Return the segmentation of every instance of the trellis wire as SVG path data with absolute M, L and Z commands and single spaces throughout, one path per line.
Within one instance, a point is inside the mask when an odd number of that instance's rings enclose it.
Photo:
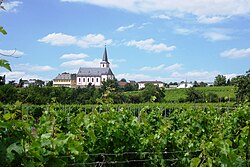
M 83 154 L 80 155 L 84 156 L 116 156 L 131 155 L 136 155 L 134 154 L 141 155 L 139 154 L 144 155 L 150 155 L 159 154 L 157 155 L 162 154 L 169 154 L 184 153 L 192 153 L 201 152 L 201 150 L 188 151 L 186 150 L 184 151 L 174 151 L 166 152 L 168 151 L 160 152 L 137 152 L 139 151 L 131 152 L 115 153 L 95 153 Z M 65 156 L 60 156 L 57 158 L 61 158 L 72 157 L 69 155 Z
M 130 152 L 116 153 L 118 154 L 112 153 L 98 153 L 82 154 L 79 156 L 102 156 L 104 159 L 103 161 L 87 162 L 78 163 L 66 164 L 69 166 L 88 165 L 95 165 L 114 164 L 122 164 L 131 163 L 135 163 L 140 162 L 138 163 L 153 161 L 163 160 L 169 162 L 182 160 L 177 158 L 168 159 L 160 158 L 142 159 L 132 159 L 128 160 L 112 161 L 105 161 L 105 156 L 106 157 L 111 156 L 120 157 L 118 156 L 131 155 L 160 155 L 160 154 L 164 155 L 168 154 L 187 153 L 192 153 L 201 152 L 201 150 L 196 150 L 194 151 L 176 151 L 166 152 L 168 151 L 160 152 Z M 58 156 L 58 158 L 70 158 L 73 156 L 68 155 L 66 156 Z
M 131 163 L 142 162 L 146 162 L 153 161 L 162 160 L 170 162 L 174 161 L 178 161 L 181 159 L 177 159 L 178 158 L 174 159 L 150 159 L 138 160 L 134 160 L 118 161 L 104 161 L 100 162 L 98 161 L 96 162 L 82 163 L 66 164 L 69 166 L 88 165 L 97 165 L 112 164 L 122 164 Z

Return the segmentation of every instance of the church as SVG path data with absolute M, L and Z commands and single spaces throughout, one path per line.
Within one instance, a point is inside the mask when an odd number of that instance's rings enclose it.
M 98 68 L 92 68 L 80 67 L 80 68 L 76 76 L 76 86 L 79 87 L 85 87 L 89 85 L 90 84 L 96 86 L 94 87 L 98 87 L 102 86 L 102 82 L 104 82 L 108 80 L 112 80 L 116 78 L 115 77 L 110 67 L 110 63 L 108 62 L 108 58 L 106 46 L 105 47 L 105 48 L 102 61 L 100 63 L 100 67 Z

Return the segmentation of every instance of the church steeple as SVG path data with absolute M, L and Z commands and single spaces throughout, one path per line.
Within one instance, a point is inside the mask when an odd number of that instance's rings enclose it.
M 109 64 L 108 59 L 106 46 L 105 44 L 105 48 L 102 61 L 100 64 L 100 67 L 103 68 L 108 68 L 110 63 Z
M 107 52 L 106 47 L 105 45 L 105 48 L 103 56 L 103 60 L 102 61 L 108 62 Z

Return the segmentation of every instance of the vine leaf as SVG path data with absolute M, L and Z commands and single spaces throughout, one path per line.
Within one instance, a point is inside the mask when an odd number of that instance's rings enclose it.
M 3 27 L 1 25 L 0 28 L 0 32 L 5 35 L 7 34 L 7 33 Z
M 10 65 L 7 60 L 1 59 L 0 60 L 0 67 L 3 67 L 8 70 L 11 71 L 11 69 Z
M 14 143 L 10 145 L 7 149 L 7 157 L 10 161 L 11 163 L 15 158 L 15 152 L 20 156 L 23 152 L 24 151 L 21 145 L 17 145 L 17 143 Z
M 200 163 L 201 159 L 200 161 L 200 158 L 193 158 L 191 161 L 190 167 L 198 167 Z

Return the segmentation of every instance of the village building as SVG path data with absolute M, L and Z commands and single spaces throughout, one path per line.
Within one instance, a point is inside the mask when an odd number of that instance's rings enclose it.
M 176 87 L 179 88 L 190 88 L 194 86 L 193 83 L 190 82 L 190 83 L 186 81 L 187 82 L 182 82 Z
M 66 73 L 58 74 L 58 76 L 54 79 L 53 80 L 53 86 L 56 87 L 66 87 L 75 88 L 76 86 L 76 74 L 72 74 L 68 73 L 64 72 Z
M 108 58 L 106 46 L 105 48 L 102 61 L 100 63 L 100 67 L 98 68 L 92 68 L 80 67 L 76 77 L 76 81 L 77 87 L 85 87 L 89 85 L 94 85 L 92 86 L 98 87 L 102 86 L 102 82 L 104 82 L 108 80 L 112 80 L 116 78 L 115 77 L 110 67 L 110 63 L 108 62 Z
M 155 85 L 161 88 L 164 87 L 164 82 L 160 81 L 142 81 L 138 82 L 138 89 L 142 89 L 146 87 L 144 86 L 148 83 Z

